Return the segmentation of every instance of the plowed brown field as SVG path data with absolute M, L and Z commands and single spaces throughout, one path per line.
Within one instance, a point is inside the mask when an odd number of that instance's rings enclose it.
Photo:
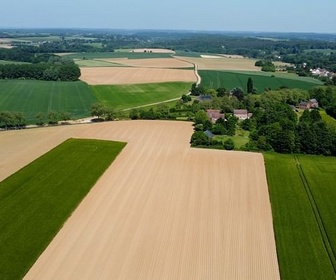
M 148 83 L 171 82 L 196 82 L 196 77 L 193 70 L 171 69 L 142 68 L 138 68 L 118 67 L 95 67 L 89 68 L 83 67 L 85 68 L 81 68 L 81 75 L 80 79 L 91 85 L 98 85 L 121 84 L 135 84 Z
M 0 178 L 1 180 L 69 137 L 122 140 L 129 142 L 122 152 L 89 193 L 27 274 L 25 279 L 176 279 L 231 279 L 247 279 L 266 280 L 279 279 L 279 275 L 272 223 L 272 218 L 262 154 L 195 149 L 190 148 L 188 143 L 192 132 L 191 123 L 156 121 L 127 121 L 96 124 L 77 125 L 20 131 L 0 132 L 0 140 L 2 147 L 0 154 Z

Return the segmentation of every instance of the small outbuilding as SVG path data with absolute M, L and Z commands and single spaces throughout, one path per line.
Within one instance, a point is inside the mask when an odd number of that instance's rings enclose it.
M 233 113 L 235 117 L 236 117 L 241 120 L 250 119 L 248 118 L 252 117 L 252 113 L 247 113 L 249 112 L 245 109 L 237 109 L 237 110 L 235 109 Z
M 220 118 L 224 119 L 224 114 L 220 113 L 220 110 L 214 110 L 208 109 L 206 112 L 208 116 L 214 124 L 219 118 L 220 120 Z

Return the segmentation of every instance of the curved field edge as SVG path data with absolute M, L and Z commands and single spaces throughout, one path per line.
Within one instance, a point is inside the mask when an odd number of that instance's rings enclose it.
M 1 226 L 0 237 L 0 279 L 21 279 L 48 245 L 71 214 L 90 190 L 99 178 L 110 165 L 127 143 L 99 140 L 77 139 L 69 139 L 4 180 L 0 184 L 0 222 Z
M 281 279 L 336 279 L 335 272 L 330 254 L 335 250 L 335 229 L 334 222 L 336 206 L 335 202 L 336 198 L 332 191 L 336 177 L 336 159 L 329 157 L 303 156 L 295 157 L 291 155 L 271 154 L 265 153 L 264 156 L 273 216 L 273 220 L 277 250 Z M 306 188 L 306 184 L 310 189 L 309 193 Z M 303 172 L 305 179 L 301 178 Z M 329 242 L 326 236 L 330 238 Z M 314 202 L 312 202 L 311 194 Z
M 181 82 L 168 82 L 164 83 L 135 84 L 131 85 L 102 85 L 90 86 L 96 98 L 102 103 L 108 106 L 115 108 L 116 110 L 129 109 L 140 106 L 149 105 L 153 103 L 164 102 L 168 100 L 175 99 L 179 99 L 181 95 L 186 94 L 190 91 L 191 83 Z

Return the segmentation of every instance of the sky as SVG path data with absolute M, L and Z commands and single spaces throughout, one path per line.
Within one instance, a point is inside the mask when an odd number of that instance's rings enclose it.
M 143 0 L 139 1 L 131 0 L 96 0 L 92 1 L 80 0 L 12 0 L 1 3 L 0 28 L 97 28 L 120 29 L 150 29 L 173 30 L 222 31 L 288 32 L 336 33 L 336 0 L 284 0 L 280 1 L 258 0 L 208 0 L 204 1 L 186 0 L 171 0 L 167 1 L 153 0 Z

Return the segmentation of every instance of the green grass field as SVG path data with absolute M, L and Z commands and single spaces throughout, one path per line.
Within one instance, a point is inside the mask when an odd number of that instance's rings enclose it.
M 98 179 L 118 155 L 126 144 L 119 142 L 79 139 L 69 139 L 60 145 L 20 170 L 0 183 L 0 222 L 1 226 L 0 235 L 0 279 L 4 280 L 21 279 L 48 245 L 68 218 Z
M 319 111 L 322 118 L 327 124 L 331 125 L 336 126 L 336 119 L 335 119 L 327 114 L 325 111 L 326 110 L 320 109 Z
M 169 58 L 173 55 L 172 54 L 164 53 L 150 53 L 122 52 L 97 52 L 93 53 L 76 53 L 67 55 L 67 57 L 74 59 L 82 59 L 84 58 L 90 60 L 94 59 L 113 58 L 122 58 L 135 59 L 156 58 Z
M 281 279 L 286 280 L 317 279 L 321 280 L 328 279 L 336 279 L 335 267 L 336 237 L 335 221 L 336 217 L 336 195 L 335 191 L 336 171 L 336 158 L 332 157 L 282 155 L 267 153 L 264 154 L 269 191 L 271 200 L 278 258 L 280 269 Z
M 20 80 L 0 80 L 0 111 L 17 111 L 23 113 L 28 122 L 34 122 L 37 113 L 42 112 L 54 111 L 57 112 L 68 112 L 71 114 L 71 118 L 79 118 L 89 116 L 91 104 L 97 102 L 97 100 L 92 93 L 90 87 L 86 84 L 82 82 L 50 82 L 42 81 Z
M 188 51 L 188 52 L 181 50 L 176 50 L 175 53 L 174 57 L 175 56 L 190 57 L 194 57 L 199 58 L 201 57 L 201 53 Z
M 180 98 L 184 94 L 188 93 L 191 87 L 191 83 L 175 82 L 170 83 L 141 84 L 131 85 L 105 85 L 91 86 L 92 90 L 99 101 L 104 104 L 112 107 L 118 110 L 126 109 L 134 107 L 141 106 L 158 102 L 169 100 L 175 98 Z
M 259 93 L 264 91 L 265 88 L 270 88 L 274 90 L 280 88 L 281 86 L 285 86 L 289 88 L 297 88 L 307 90 L 317 85 L 321 85 L 320 81 L 311 79 L 307 80 L 302 79 L 299 77 L 293 78 L 293 75 L 290 77 L 283 74 L 269 73 L 266 74 L 262 73 L 230 72 L 224 71 L 200 70 L 199 73 L 202 79 L 202 85 L 211 88 L 215 88 L 223 87 L 229 90 L 236 87 L 242 87 L 246 92 L 247 81 L 250 76 L 253 79 L 254 87 Z M 272 74 L 276 77 L 271 77 Z
M 75 62 L 79 67 L 125 67 L 124 65 L 111 62 L 104 61 L 100 60 L 92 59 L 84 59 L 86 60 L 80 59 L 76 59 Z
M 249 131 L 246 131 L 240 128 L 237 128 L 236 130 L 236 134 L 233 136 L 221 135 L 220 137 L 219 135 L 214 137 L 215 140 L 221 141 L 223 142 L 229 139 L 230 137 L 234 142 L 236 151 L 237 150 L 238 150 L 246 145 L 249 141 Z

